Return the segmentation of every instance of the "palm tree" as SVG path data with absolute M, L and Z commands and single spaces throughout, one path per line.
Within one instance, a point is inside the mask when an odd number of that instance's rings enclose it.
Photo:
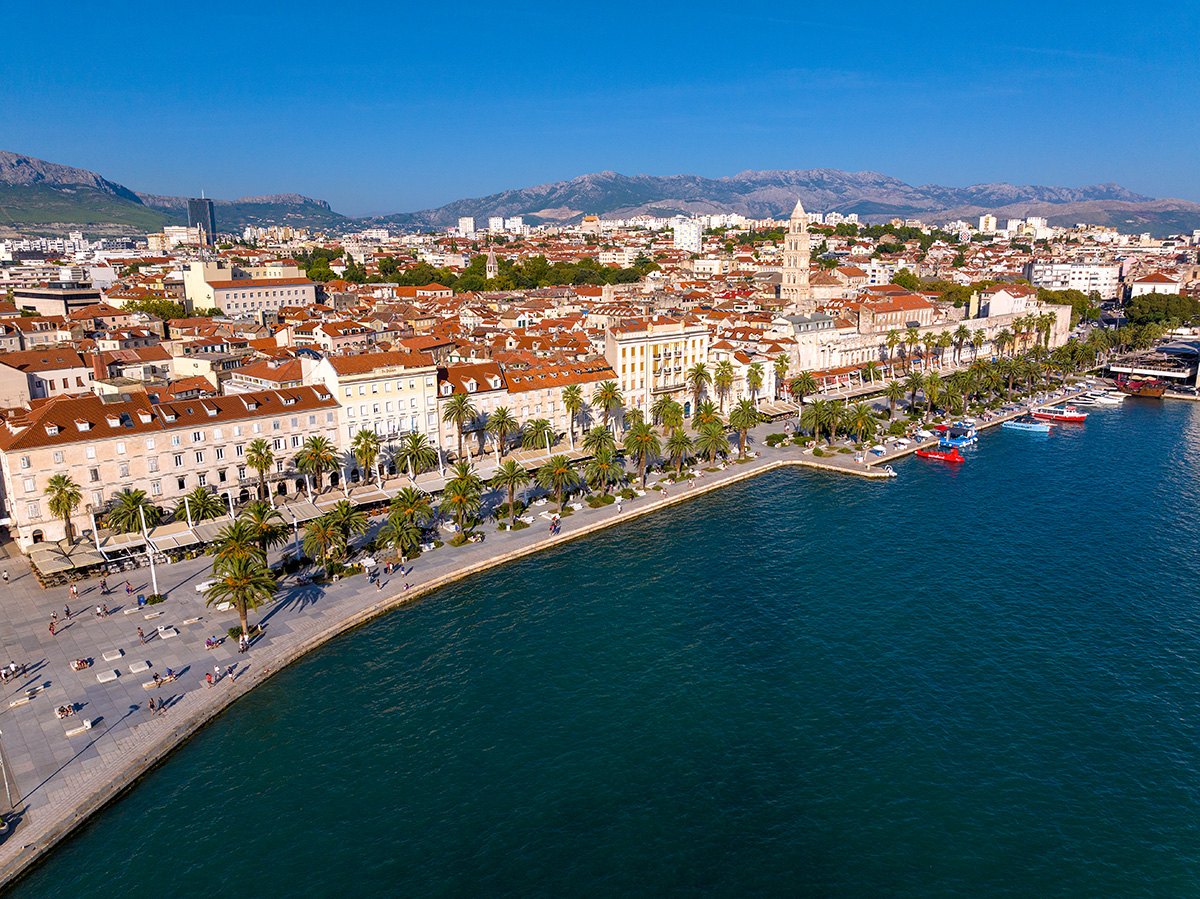
M 897 345 L 902 343 L 903 339 L 895 329 L 888 331 L 885 341 L 889 351 L 888 359 L 894 366 L 894 361 L 895 349 Z
M 220 517 L 226 513 L 227 509 L 219 496 L 204 487 L 195 487 L 185 498 L 181 498 L 172 512 L 176 521 L 186 521 L 190 512 L 190 518 L 194 521 L 202 521 Z
M 943 332 L 938 335 L 937 341 L 938 357 L 938 363 L 939 367 L 944 367 L 945 363 L 944 358 L 945 350 L 953 346 L 953 339 L 948 332 Z
M 716 405 L 710 400 L 707 399 L 702 402 L 693 416 L 692 422 L 694 427 L 701 430 L 707 423 L 720 423 L 720 417 Z
M 509 515 L 508 528 L 511 532 L 515 522 L 515 500 L 517 490 L 527 485 L 531 479 L 527 472 L 515 461 L 511 459 L 503 463 L 497 470 L 490 482 L 492 487 L 507 490 Z
M 379 474 L 377 463 L 380 451 L 380 442 L 378 434 L 373 430 L 363 429 L 356 434 L 352 442 L 351 450 L 362 473 L 363 481 L 367 480 L 368 472 L 374 473 L 378 482 Z
M 742 399 L 730 412 L 730 426 L 737 430 L 739 442 L 739 457 L 743 458 L 745 454 L 745 445 L 748 430 L 756 426 L 759 422 L 758 412 L 752 400 Z
M 389 515 L 398 515 L 404 519 L 420 527 L 434 515 L 427 495 L 414 487 L 405 487 L 394 496 L 389 505 Z
M 563 388 L 562 399 L 564 407 L 568 413 L 570 448 L 574 451 L 574 430 L 576 418 L 583 407 L 584 401 L 581 388 L 574 383 Z
M 871 406 L 864 402 L 859 402 L 848 408 L 846 425 L 849 431 L 855 434 L 858 442 L 865 443 L 874 435 L 878 422 L 872 411 Z
M 891 380 L 884 389 L 883 394 L 887 399 L 889 403 L 889 419 L 894 418 L 895 411 L 897 402 L 901 400 L 906 392 L 903 384 L 895 380 Z
M 751 364 L 747 369 L 745 379 L 750 401 L 755 404 L 757 398 L 757 392 L 762 386 L 764 378 L 764 373 L 761 363 L 756 363 Z
M 916 405 L 916 395 L 921 390 L 924 385 L 924 379 L 920 373 L 914 371 L 909 374 L 904 383 L 906 389 L 910 394 L 910 400 L 909 405 L 910 413 L 915 415 Z
M 419 525 L 394 512 L 390 512 L 377 535 L 377 544 L 384 547 L 395 547 L 403 554 L 408 554 L 410 550 L 415 549 L 420 543 L 422 531 Z
M 561 513 L 564 499 L 564 493 L 579 484 L 582 480 L 573 467 L 569 457 L 560 454 L 552 457 L 538 469 L 536 477 L 537 483 L 545 489 L 553 491 L 556 499 L 556 512 Z
M 141 532 L 143 522 L 142 513 L 145 517 L 145 524 L 148 529 L 158 524 L 164 513 L 161 508 L 150 503 L 145 491 L 136 489 L 125 489 L 114 496 L 115 506 L 105 515 L 104 522 L 107 527 L 117 533 Z
M 714 375 L 714 386 L 718 395 L 720 413 L 723 417 L 724 401 L 734 382 L 735 377 L 732 363 L 726 359 L 717 363 Z
M 249 634 L 248 621 L 248 611 L 257 609 L 276 594 L 278 586 L 271 571 L 258 558 L 240 558 L 232 561 L 219 572 L 217 577 L 206 592 L 206 606 L 217 605 L 227 602 L 231 603 L 238 611 L 243 634 Z
M 670 406 L 674 401 L 669 395 L 665 394 L 657 399 L 652 405 L 650 411 L 653 424 L 658 424 L 665 416 Z
M 962 350 L 965 343 L 969 341 L 971 337 L 971 332 L 964 324 L 960 324 L 955 330 L 953 334 L 953 339 L 956 351 L 955 356 L 955 364 L 961 365 Z
M 452 478 L 444 487 L 441 504 L 441 509 L 450 511 L 461 532 L 463 528 L 466 518 L 477 511 L 480 505 L 481 495 L 480 483 L 478 477 Z
M 609 380 L 600 383 L 594 392 L 592 398 L 592 405 L 601 408 L 603 415 L 603 423 L 606 428 L 609 427 L 611 414 L 623 406 L 623 398 L 617 381 Z
M 261 437 L 251 441 L 248 446 L 246 458 L 248 466 L 257 473 L 259 482 L 258 493 L 260 499 L 266 499 L 268 495 L 266 480 L 267 473 L 271 471 L 275 463 L 273 451 L 269 442 Z
M 861 373 L 867 377 L 869 384 L 873 386 L 876 376 L 879 372 L 879 365 L 873 360 L 869 360 L 861 367 Z
M 712 383 L 712 376 L 703 362 L 696 362 L 686 373 L 685 379 L 693 394 L 693 419 L 699 410 L 701 401 L 701 395 L 704 388 Z
M 973 362 L 977 361 L 979 351 L 986 343 L 986 338 L 982 330 L 976 330 L 972 336 L 970 342 L 973 349 Z
M 791 380 L 789 387 L 791 392 L 794 396 L 798 394 L 800 404 L 803 404 L 805 397 L 817 393 L 819 389 L 815 376 L 809 371 L 804 371 Z
M 594 455 L 606 450 L 610 452 L 614 451 L 616 445 L 615 438 L 611 430 L 605 426 L 598 426 L 590 429 L 586 434 L 583 441 L 584 449 Z
M 351 539 L 366 532 L 368 525 L 368 519 L 366 513 L 356 508 L 347 500 L 341 500 L 326 515 L 333 524 L 338 528 L 341 535 L 341 543 L 343 547 L 349 548 Z
M 305 440 L 296 458 L 296 466 L 302 473 L 312 476 L 318 493 L 322 490 L 324 472 L 337 468 L 337 454 L 334 446 L 330 440 L 323 436 L 311 436 Z
M 535 419 L 526 423 L 522 430 L 522 447 L 526 449 L 546 450 L 548 453 L 554 442 L 554 433 L 551 423 L 545 419 Z
M 585 468 L 585 476 L 588 481 L 599 486 L 603 494 L 607 494 L 608 485 L 619 483 L 624 474 L 624 468 L 616 457 L 612 448 L 603 448 L 594 455 L 588 462 Z
M 829 410 L 830 404 L 829 400 L 814 400 L 803 407 L 800 418 L 801 427 L 811 432 L 815 443 L 820 443 L 820 434 L 830 415 Z
M 247 520 L 237 520 L 221 528 L 214 541 L 217 551 L 214 556 L 213 572 L 218 575 L 229 566 L 241 561 L 252 560 L 261 565 L 266 564 L 266 556 L 259 546 L 254 529 Z
M 283 544 L 287 538 L 287 526 L 280 512 L 270 506 L 269 502 L 255 501 L 249 504 L 243 512 L 242 518 L 249 526 L 253 532 L 265 561 L 269 549 Z
M 329 560 L 330 552 L 340 547 L 341 533 L 340 528 L 326 516 L 322 515 L 306 524 L 303 545 L 304 550 L 310 557 L 319 556 L 328 575 L 329 569 Z
M 779 399 L 782 391 L 782 387 L 786 382 L 788 372 L 790 368 L 790 361 L 785 353 L 781 353 L 774 361 L 775 385 L 775 398 Z
M 826 416 L 825 425 L 829 430 L 829 443 L 831 444 L 835 442 L 838 430 L 843 424 L 845 410 L 841 403 L 836 401 L 832 401 L 826 405 Z
M 927 404 L 927 412 L 931 414 L 943 387 L 943 383 L 941 378 L 936 372 L 932 372 L 924 379 L 923 390 Z
M 457 432 L 458 448 L 458 458 L 463 459 L 463 436 L 465 426 L 476 418 L 477 412 L 470 400 L 470 395 L 466 393 L 454 393 L 444 405 L 442 419 L 445 422 L 454 424 Z
M 401 441 L 395 453 L 395 459 L 400 467 L 407 467 L 414 478 L 438 463 L 438 452 L 425 435 L 417 432 L 413 432 L 406 435 Z
M 709 460 L 710 464 L 715 463 L 717 456 L 726 454 L 729 449 L 729 442 L 725 431 L 719 421 L 711 421 L 702 427 L 695 441 L 695 447 L 698 452 Z
M 995 336 L 994 343 L 998 355 L 1004 355 L 1004 348 L 1010 344 L 1015 343 L 1013 335 L 1008 329 L 1003 329 Z
M 904 341 L 908 349 L 905 359 L 907 369 L 912 354 L 920 343 L 920 335 L 918 329 L 914 327 L 911 327 L 906 330 Z
M 626 454 L 635 460 L 638 466 L 639 473 L 642 489 L 645 490 L 646 472 L 649 462 L 661 454 L 661 444 L 657 434 L 646 422 L 639 422 L 630 428 L 625 438 L 624 447 Z
M 932 358 L 933 350 L 937 348 L 939 340 L 939 336 L 932 333 L 928 333 L 923 336 L 922 341 L 924 351 L 923 368 L 927 369 L 932 367 Z
M 678 479 L 682 467 L 694 450 L 693 441 L 681 427 L 675 427 L 666 441 L 665 447 L 668 458 L 675 464 L 675 474 Z
M 51 514 L 63 520 L 65 540 L 69 541 L 73 540 L 73 530 L 70 519 L 73 513 L 80 503 L 82 498 L 81 487 L 67 475 L 63 474 L 55 474 L 50 478 L 44 491 L 45 495 L 49 496 L 48 506 Z
M 500 405 L 488 416 L 487 425 L 487 431 L 493 435 L 496 443 L 497 463 L 503 458 L 506 440 L 509 435 L 517 432 L 520 426 L 512 412 L 506 407 Z M 567 391 L 571 390 L 574 384 L 564 389 L 564 402 L 567 395 Z
M 947 409 L 953 414 L 961 414 L 963 410 L 965 401 L 963 393 L 958 388 L 951 386 L 946 391 L 943 397 L 944 403 Z

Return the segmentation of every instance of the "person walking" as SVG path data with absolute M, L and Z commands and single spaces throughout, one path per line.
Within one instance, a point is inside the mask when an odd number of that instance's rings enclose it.
M 76 584 L 71 584 L 69 592 L 73 600 L 74 599 L 78 598 L 78 588 Z
M 102 595 L 108 595 L 109 591 L 106 579 L 102 578 L 99 585 L 101 590 Z
M 137 627 L 137 634 L 141 643 L 143 646 L 146 642 L 145 636 L 141 627 Z
M 5 568 L 2 575 L 4 584 L 5 583 L 6 585 L 9 581 L 9 573 Z
M 158 702 L 158 711 L 161 713 L 165 713 L 165 708 L 166 710 L 165 704 L 162 697 L 159 695 Z
M 214 667 L 214 682 L 218 682 L 221 678 L 221 670 L 220 666 L 216 665 Z
M 211 672 L 206 674 L 207 685 L 210 687 L 213 685 L 213 676 Z
M 148 701 L 148 708 L 151 714 L 154 714 L 157 710 L 153 696 Z
M 132 595 L 133 589 L 128 579 L 125 584 L 126 590 L 127 595 Z
M 64 619 L 69 620 L 71 616 L 71 613 L 68 605 L 64 605 Z
M 49 632 L 52 637 L 55 633 L 55 620 L 52 619 L 49 624 Z

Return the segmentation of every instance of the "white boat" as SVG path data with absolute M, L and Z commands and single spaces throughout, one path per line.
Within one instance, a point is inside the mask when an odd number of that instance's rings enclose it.
M 1093 390 L 1085 393 L 1076 398 L 1075 402 L 1079 404 L 1100 406 L 1101 405 L 1119 405 L 1125 400 L 1127 395 L 1119 392 L 1111 392 L 1100 390 Z

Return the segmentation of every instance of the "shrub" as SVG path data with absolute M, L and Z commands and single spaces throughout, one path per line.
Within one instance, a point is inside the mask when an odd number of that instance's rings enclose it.
M 623 499 L 628 500 L 632 500 L 636 497 L 636 493 L 631 488 L 625 488 L 621 490 L 621 495 Z M 716 469 L 709 469 L 712 470 Z
M 516 531 L 528 528 L 530 527 L 530 523 L 519 520 L 515 520 L 512 530 Z M 498 530 L 508 530 L 508 521 L 503 521 L 498 526 Z
M 161 603 L 165 601 L 166 597 L 160 593 L 148 595 L 146 602 L 146 605 L 152 605 Z
M 806 436 L 796 432 L 792 439 L 793 444 L 797 446 L 801 446 L 806 442 L 807 438 Z
M 837 452 L 841 454 L 848 454 L 852 452 L 850 448 L 842 446 L 838 448 Z
M 456 533 L 449 541 L 449 544 L 453 547 L 460 547 L 467 543 L 468 539 L 468 535 L 464 532 Z
M 503 519 L 507 519 L 509 515 L 509 504 L 505 502 L 498 506 L 493 514 L 498 520 Z M 515 508 L 515 515 L 520 515 L 527 509 L 527 505 L 518 499 L 514 504 Z
M 240 625 L 235 625 L 237 626 L 230 627 L 227 631 L 228 636 L 233 639 L 239 638 L 242 634 L 242 629 Z M 249 630 L 249 635 L 252 637 L 258 634 L 259 630 L 259 625 L 252 625 Z
M 771 447 L 775 447 L 787 441 L 787 435 L 780 433 L 768 435 L 765 439 L 766 444 Z
M 828 454 L 820 448 L 818 447 L 813 449 L 813 455 L 816 457 L 823 457 Z

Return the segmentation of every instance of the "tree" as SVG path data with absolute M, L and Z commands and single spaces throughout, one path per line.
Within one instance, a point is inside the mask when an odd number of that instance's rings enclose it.
M 757 410 L 752 400 L 742 399 L 730 412 L 730 426 L 738 431 L 739 447 L 739 458 L 744 457 L 747 432 L 759 423 L 759 418 Z
M 922 286 L 921 280 L 907 268 L 900 268 L 891 279 L 891 283 L 905 288 L 909 290 L 919 290 Z
M 904 385 L 897 381 L 892 379 L 885 387 L 883 393 L 889 402 L 889 419 L 894 418 L 896 405 L 898 401 L 902 399 L 905 393 Z
M 377 464 L 380 451 L 380 442 L 378 434 L 373 430 L 363 429 L 358 431 L 352 442 L 352 452 L 359 467 L 364 481 L 368 479 L 368 473 L 373 473 L 378 481 L 379 473 Z
M 657 458 L 661 452 L 661 444 L 658 436 L 651 426 L 644 422 L 638 422 L 633 425 L 627 433 L 624 442 L 624 447 L 626 454 L 636 461 L 638 468 L 642 489 L 645 490 L 646 473 L 647 467 L 651 460 Z
M 847 413 L 846 426 L 849 431 L 855 435 L 858 442 L 867 442 L 874 434 L 878 424 L 870 406 L 864 402 L 859 402 L 848 408 Z
M 254 528 L 246 520 L 235 520 L 221 529 L 215 539 L 216 552 L 213 563 L 213 573 L 219 574 L 231 565 L 240 561 L 253 560 L 262 565 L 266 565 L 266 555 L 260 548 Z
M 709 460 L 710 464 L 715 463 L 717 456 L 726 454 L 729 449 L 729 441 L 724 429 L 718 420 L 703 424 L 695 442 L 695 450 Z
M 266 484 L 266 474 L 272 470 L 275 461 L 273 452 L 270 444 L 266 439 L 258 438 L 251 441 L 248 446 L 246 458 L 248 466 L 256 472 L 259 481 L 258 492 L 259 499 L 267 499 L 268 491 Z
M 303 544 L 304 551 L 311 557 L 319 556 L 327 574 L 329 573 L 329 558 L 331 551 L 335 550 L 340 546 L 341 531 L 327 516 L 323 515 L 306 523 Z
M 592 405 L 601 409 L 603 414 L 603 423 L 605 428 L 609 427 L 611 414 L 623 406 L 623 398 L 617 381 L 609 380 L 600 383 L 593 394 Z
M 943 388 L 943 383 L 941 378 L 936 372 L 932 372 L 924 378 L 923 389 L 927 405 L 927 412 L 932 413 L 934 407 Z
M 467 517 L 474 514 L 480 507 L 482 481 L 469 469 L 465 472 L 460 472 L 447 483 L 443 491 L 441 508 L 450 512 L 458 526 L 462 531 Z
M 788 357 L 785 353 L 782 353 L 774 359 L 775 387 L 775 398 L 779 400 L 782 390 L 782 385 L 786 383 L 790 364 Z
M 474 420 L 477 414 L 475 407 L 471 403 L 469 394 L 456 392 L 446 402 L 443 410 L 442 421 L 454 424 L 457 433 L 458 449 L 457 455 L 459 459 L 463 459 L 463 436 L 465 426 Z
M 521 436 L 522 448 L 533 450 L 545 450 L 549 452 L 554 442 L 554 433 L 551 423 L 546 419 L 538 418 L 525 423 Z
M 668 458 L 674 463 L 676 476 L 678 479 L 682 466 L 686 463 L 694 448 L 693 441 L 681 427 L 675 427 L 666 441 L 665 447 Z
M 527 472 L 514 460 L 509 459 L 498 468 L 490 483 L 492 487 L 506 490 L 508 494 L 508 503 L 509 515 L 508 527 L 511 532 L 515 522 L 515 497 L 518 490 L 530 483 L 531 479 Z
M 714 375 L 714 385 L 718 395 L 720 413 L 723 417 L 724 402 L 734 382 L 734 370 L 731 362 L 726 359 L 717 363 Z
M 405 487 L 394 496 L 389 505 L 389 515 L 395 514 L 418 526 L 422 526 L 434 515 L 427 495 L 414 487 Z
M 815 443 L 819 443 L 821 432 L 829 418 L 830 400 L 814 400 L 803 407 L 800 418 L 800 426 L 811 433 Z
M 587 463 L 584 474 L 587 481 L 600 487 L 602 494 L 607 494 L 608 485 L 619 483 L 624 474 L 624 470 L 611 447 L 605 447 L 598 451 Z
M 877 374 L 879 373 L 879 366 L 874 360 L 870 360 L 861 367 L 861 374 L 867 378 L 869 384 L 873 385 Z
M 422 532 L 421 528 L 414 522 L 395 512 L 390 512 L 377 535 L 377 545 L 385 547 L 393 547 L 405 554 L 419 546 Z
M 257 609 L 272 598 L 279 589 L 272 572 L 256 557 L 234 559 L 221 570 L 206 592 L 206 607 L 227 602 L 231 603 L 238 612 L 243 634 L 249 634 L 248 612 Z
M 827 404 L 825 411 L 826 419 L 824 423 L 829 432 L 829 443 L 831 444 L 837 439 L 837 433 L 843 422 L 844 418 L 844 408 L 840 402 L 832 401 Z
M 414 478 L 438 463 L 438 452 L 425 435 L 417 432 L 412 432 L 405 436 L 401 441 L 395 453 L 395 459 L 400 467 L 407 467 Z
M 568 456 L 559 454 L 552 457 L 538 469 L 536 479 L 538 484 L 545 489 L 553 491 L 557 506 L 556 511 L 561 514 L 563 503 L 564 493 L 576 486 L 581 482 L 580 476 L 574 469 Z
M 903 340 L 895 329 L 888 331 L 885 341 L 889 351 L 889 362 L 894 363 L 894 351 L 897 345 L 903 343 Z
M 218 495 L 203 487 L 196 487 L 176 504 L 173 514 L 176 521 L 187 521 L 190 513 L 191 521 L 202 521 L 220 517 L 227 512 L 226 506 Z
M 908 366 L 912 355 L 920 343 L 921 339 L 919 331 L 916 327 L 911 327 L 906 330 L 904 341 L 908 349 L 908 352 L 905 359 L 906 369 Z
M 585 404 L 580 386 L 575 383 L 564 387 L 562 393 L 562 403 L 568 414 L 570 448 L 574 451 L 574 433 L 576 418 Z
M 242 518 L 250 528 L 258 545 L 264 560 L 266 560 L 268 552 L 272 547 L 282 545 L 287 539 L 287 526 L 280 512 L 270 506 L 269 502 L 255 501 L 249 504 L 243 512 Z
M 909 406 L 911 414 L 916 414 L 916 395 L 921 390 L 924 385 L 924 379 L 920 372 L 914 371 L 909 374 L 904 383 L 906 389 L 911 395 Z
M 961 364 L 962 351 L 964 344 L 970 340 L 971 334 L 970 330 L 964 325 L 960 324 L 955 330 L 953 334 L 953 339 L 956 351 L 955 356 L 956 364 Z
M 615 438 L 611 430 L 605 426 L 598 426 L 590 429 L 584 437 L 584 449 L 595 456 L 606 450 L 610 452 L 614 451 L 616 446 Z
M 686 371 L 685 380 L 693 394 L 693 419 L 700 407 L 701 397 L 704 388 L 712 383 L 712 376 L 703 362 L 698 362 Z
M 164 513 L 161 508 L 149 502 L 146 492 L 138 489 L 124 489 L 114 497 L 115 505 L 104 517 L 105 526 L 118 534 L 140 532 L 143 524 L 142 513 L 144 512 L 146 528 L 151 528 L 158 524 Z
M 819 386 L 814 375 L 809 371 L 804 371 L 791 380 L 789 387 L 792 394 L 799 397 L 799 402 L 803 405 L 805 397 L 817 393 L 819 389 Z
M 698 429 L 703 429 L 707 424 L 720 422 L 720 417 L 716 405 L 710 400 L 704 400 L 693 416 L 693 426 Z
M 764 378 L 764 374 L 762 364 L 756 362 L 748 366 L 745 377 L 746 386 L 750 395 L 749 398 L 752 404 L 756 402 L 757 398 L 757 391 L 761 389 Z
M 517 432 L 520 426 L 512 412 L 507 407 L 499 406 L 488 416 L 487 425 L 487 431 L 492 434 L 496 443 L 497 463 L 503 458 L 506 440 L 509 435 Z M 570 387 L 564 389 L 564 400 L 567 392 Z
M 368 519 L 366 513 L 356 508 L 347 500 L 341 500 L 325 515 L 338 529 L 341 536 L 341 544 L 344 548 L 348 548 L 353 537 L 365 533 L 368 527 Z
M 67 475 L 63 474 L 56 474 L 51 476 L 44 491 L 45 495 L 49 496 L 48 506 L 51 514 L 63 520 L 65 539 L 69 542 L 73 540 L 73 530 L 70 518 L 82 500 L 81 487 Z
M 331 441 L 327 437 L 314 435 L 306 439 L 296 457 L 296 466 L 302 473 L 313 476 L 317 492 L 322 490 L 324 472 L 337 468 L 337 452 Z

